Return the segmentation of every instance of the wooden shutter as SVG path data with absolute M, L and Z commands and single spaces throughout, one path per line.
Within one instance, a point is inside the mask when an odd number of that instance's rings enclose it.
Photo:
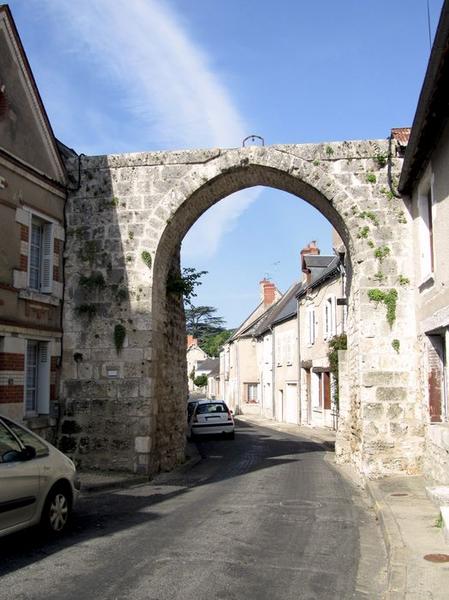
M 45 293 L 52 293 L 53 271 L 53 223 L 45 223 L 43 227 L 42 248 L 41 278 L 41 291 Z
M 331 409 L 331 405 L 330 382 L 330 373 L 328 372 L 324 372 L 322 373 L 323 381 L 323 399 L 324 409 L 328 409 L 327 410 Z
M 49 414 L 50 384 L 50 361 L 49 342 L 39 343 L 38 364 L 38 382 L 37 405 L 37 410 L 38 414 Z

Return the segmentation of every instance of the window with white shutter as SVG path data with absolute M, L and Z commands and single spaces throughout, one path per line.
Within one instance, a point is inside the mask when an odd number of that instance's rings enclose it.
M 49 414 L 50 398 L 50 366 L 49 343 L 32 340 L 27 340 L 26 368 L 25 410 L 27 415 L 45 414 Z
M 45 293 L 52 293 L 53 269 L 53 223 L 45 223 L 43 226 L 42 249 L 41 274 L 41 291 Z
M 29 238 L 28 280 L 30 288 L 45 293 L 52 293 L 53 271 L 53 223 L 52 223 L 34 215 L 31 216 L 31 222 Z
M 308 316 L 308 341 L 309 345 L 313 345 L 315 342 L 315 310 L 313 306 L 309 306 L 307 310 Z

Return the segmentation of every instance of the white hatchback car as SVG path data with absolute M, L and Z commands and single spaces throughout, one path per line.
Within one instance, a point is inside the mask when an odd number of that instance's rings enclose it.
M 0 416 L 0 537 L 39 523 L 50 533 L 61 533 L 67 524 L 80 488 L 80 481 L 73 462 L 53 446 L 29 430 L 8 418 Z
M 190 438 L 193 439 L 199 435 L 224 434 L 230 439 L 234 439 L 235 431 L 234 419 L 232 413 L 224 402 L 211 400 L 204 400 L 198 402 L 189 421 L 189 430 Z

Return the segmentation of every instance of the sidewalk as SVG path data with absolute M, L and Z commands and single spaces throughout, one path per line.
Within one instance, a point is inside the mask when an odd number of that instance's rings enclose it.
M 449 559 L 449 545 L 445 542 L 441 526 L 439 528 L 439 508 L 427 498 L 424 479 L 420 476 L 404 476 L 366 482 L 366 489 L 371 499 L 381 527 L 388 555 L 388 600 L 404 599 L 411 600 L 447 600 L 449 596 L 449 562 L 430 562 L 429 558 L 434 560 Z
M 449 600 L 449 562 L 432 562 L 423 558 L 426 556 L 435 560 L 449 559 L 449 544 L 445 542 L 442 529 L 439 525 L 439 507 L 430 501 L 426 494 L 426 485 L 422 476 L 405 476 L 365 482 L 365 489 L 371 501 L 380 525 L 387 552 L 388 562 L 388 582 L 386 600 Z M 239 415 L 236 419 L 307 438 L 322 444 L 324 449 L 333 449 L 335 445 L 335 432 L 325 429 L 279 423 L 255 416 Z M 348 467 L 344 467 L 342 471 L 356 483 L 357 475 Z

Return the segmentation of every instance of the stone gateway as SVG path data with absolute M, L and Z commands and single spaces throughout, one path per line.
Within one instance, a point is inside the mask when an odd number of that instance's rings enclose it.
M 67 235 L 65 254 L 65 276 L 63 362 L 60 445 L 86 468 L 95 467 L 150 473 L 170 468 L 183 459 L 185 446 L 185 409 L 187 394 L 184 316 L 180 275 L 180 245 L 188 229 L 207 209 L 233 192 L 253 186 L 268 186 L 294 194 L 319 210 L 338 232 L 346 247 L 348 314 L 348 349 L 341 357 L 340 421 L 336 449 L 340 461 L 351 461 L 360 472 L 372 478 L 389 474 L 418 472 L 423 451 L 423 427 L 416 400 L 417 349 L 413 297 L 412 221 L 405 202 L 395 194 L 394 186 L 401 167 L 395 141 L 372 141 L 216 149 L 193 151 L 141 153 L 94 157 L 74 156 L 66 163 L 73 182 L 66 209 Z

